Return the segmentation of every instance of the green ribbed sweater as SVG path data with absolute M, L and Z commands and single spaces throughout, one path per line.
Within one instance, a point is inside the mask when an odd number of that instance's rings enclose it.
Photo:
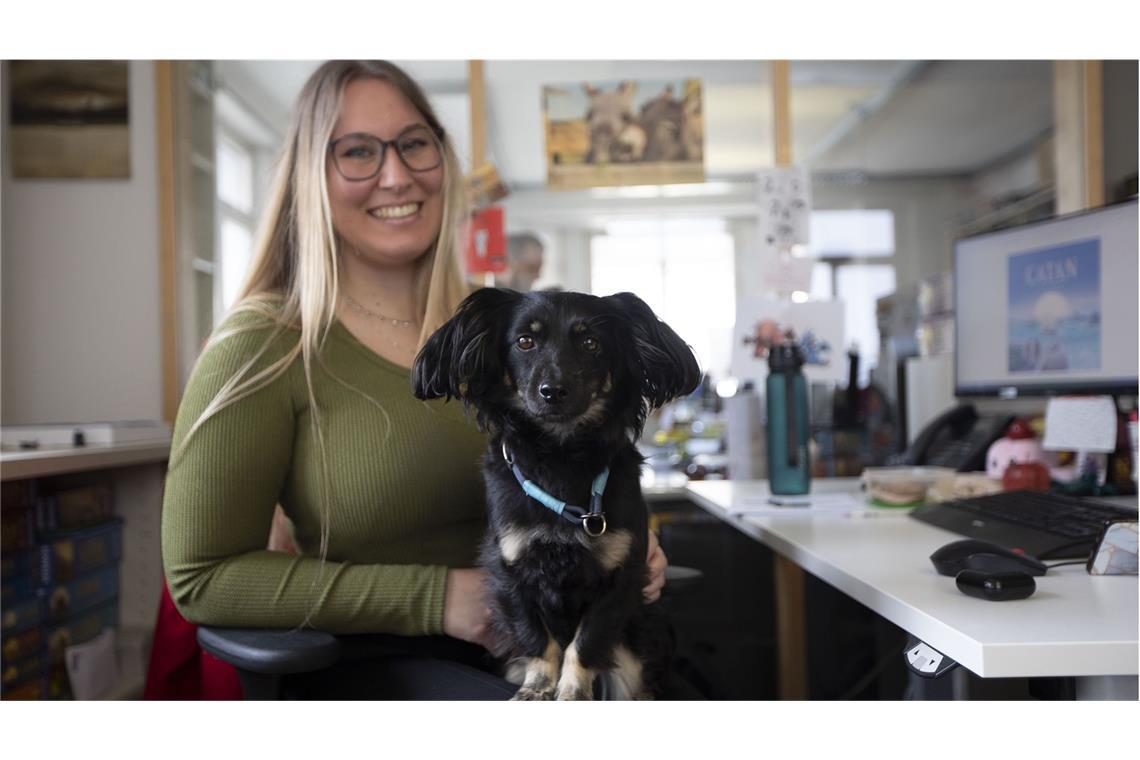
M 441 634 L 446 568 L 473 565 L 485 521 L 479 462 L 486 441 L 456 403 L 422 402 L 412 396 L 409 371 L 376 355 L 336 322 L 313 369 L 313 386 L 327 450 L 332 490 L 327 561 L 319 561 L 322 512 L 318 450 L 303 368 L 299 358 L 275 382 L 218 413 L 200 427 L 181 456 L 173 459 L 166 479 L 162 531 L 163 560 L 169 589 L 180 612 L 191 622 L 218 626 L 287 628 L 300 625 L 311 611 L 310 626 L 335 633 L 376 632 L 413 635 Z M 232 336 L 206 350 L 192 373 L 175 424 L 173 452 L 219 388 L 263 345 L 271 330 L 257 329 Z M 294 539 L 303 556 L 297 557 L 265 550 L 274 508 L 280 502 L 294 525 Z M 299 331 L 281 333 L 254 367 L 266 367 L 297 343 Z M 259 325 L 257 316 L 238 315 L 222 326 Z

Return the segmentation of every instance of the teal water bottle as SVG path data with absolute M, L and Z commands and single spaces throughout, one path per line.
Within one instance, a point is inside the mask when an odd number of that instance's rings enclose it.
M 806 380 L 801 370 L 804 360 L 799 347 L 790 341 L 770 348 L 769 355 L 769 374 L 766 381 L 768 474 L 771 493 L 778 495 L 807 494 L 810 488 L 808 393 Z

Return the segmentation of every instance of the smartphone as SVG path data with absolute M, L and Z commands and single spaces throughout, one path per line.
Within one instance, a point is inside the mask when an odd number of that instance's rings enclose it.
M 1096 548 L 1090 557 L 1087 566 L 1088 573 L 1092 575 L 1138 575 L 1138 521 L 1123 519 L 1106 523 L 1098 538 Z

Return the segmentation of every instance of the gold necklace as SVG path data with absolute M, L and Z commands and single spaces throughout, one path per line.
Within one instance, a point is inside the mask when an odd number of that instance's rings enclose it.
M 381 323 L 388 323 L 395 327 L 415 327 L 414 320 L 401 320 L 372 311 L 357 302 L 346 293 L 343 295 L 346 305 L 354 311 L 368 318 L 377 320 Z M 381 335 L 382 339 L 391 346 L 403 354 L 409 351 L 415 352 L 415 346 L 402 343 L 387 335 Z
M 415 326 L 414 320 L 402 320 L 372 311 L 356 301 L 345 292 L 344 298 L 347 305 L 355 311 L 371 318 L 389 322 L 394 326 L 411 328 Z

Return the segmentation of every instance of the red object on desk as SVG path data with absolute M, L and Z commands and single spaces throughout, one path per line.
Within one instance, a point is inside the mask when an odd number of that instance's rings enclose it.
M 1003 474 L 1002 481 L 1003 491 L 1024 490 L 1046 492 L 1050 491 L 1051 481 L 1050 472 L 1041 462 L 1014 462 L 1007 466 Z

